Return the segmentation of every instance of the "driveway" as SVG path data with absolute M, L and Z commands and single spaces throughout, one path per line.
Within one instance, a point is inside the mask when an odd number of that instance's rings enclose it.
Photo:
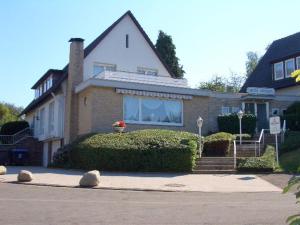
M 19 225 L 23 224 L 30 225 L 57 225 L 61 224 L 66 225 L 89 225 L 93 224 L 112 225 L 158 225 L 162 224 L 167 225 L 220 225 L 284 225 L 287 217 L 298 212 L 299 208 L 295 203 L 295 197 L 291 194 L 282 194 L 277 192 L 235 193 L 180 192 L 157 192 L 135 191 L 102 190 L 75 188 L 63 188 L 10 184 L 0 183 L 0 224 L 7 225 Z
M 282 192 L 281 188 L 277 187 L 255 175 L 224 175 L 220 174 L 216 175 L 208 174 L 193 174 L 171 173 L 132 173 L 110 172 L 101 172 L 101 181 L 98 187 L 103 189 L 144 190 L 171 191 L 190 191 L 213 192 L 223 193 L 240 192 Z M 22 169 L 30 170 L 34 175 L 34 179 L 31 184 L 73 187 L 78 186 L 80 179 L 84 172 L 82 171 L 57 169 L 53 169 L 38 167 L 8 167 L 8 174 L 0 176 L 0 181 L 5 182 L 16 182 L 18 171 Z

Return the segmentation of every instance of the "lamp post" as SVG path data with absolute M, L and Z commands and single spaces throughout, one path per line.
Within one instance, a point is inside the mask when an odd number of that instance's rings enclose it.
M 199 118 L 197 120 L 197 125 L 199 129 L 199 155 L 201 159 L 202 149 L 202 142 L 201 131 L 203 123 L 203 119 L 199 116 Z
M 242 120 L 243 114 L 244 114 L 242 110 L 238 110 L 240 111 L 237 113 L 239 120 L 239 124 L 240 138 L 240 146 L 242 143 Z

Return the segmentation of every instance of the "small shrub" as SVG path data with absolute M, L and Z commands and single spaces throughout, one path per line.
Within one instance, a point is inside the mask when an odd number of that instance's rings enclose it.
M 241 134 L 243 135 L 238 134 L 234 134 L 235 140 L 239 140 L 240 136 L 242 136 L 242 140 L 251 140 L 252 138 L 253 137 L 249 134 Z
M 29 127 L 29 125 L 27 121 L 14 121 L 12 122 L 8 122 L 2 125 L 0 132 L 1 135 L 12 135 L 28 127 Z
M 231 134 L 223 132 L 218 132 L 220 133 L 213 134 L 206 137 L 205 136 L 204 143 L 203 154 L 206 156 L 225 156 L 229 153 L 232 141 L 234 140 L 235 136 Z
M 238 134 L 239 132 L 239 120 L 237 114 L 231 114 L 229 115 L 222 115 L 218 116 L 218 127 L 220 132 L 225 132 L 233 134 Z M 245 133 L 249 134 L 251 135 L 255 133 L 256 123 L 256 116 L 251 114 L 244 114 L 242 118 L 242 132 Z
M 270 172 L 274 170 L 275 166 L 275 149 L 273 146 L 269 145 L 266 148 L 265 152 L 261 157 L 257 157 L 239 158 L 237 161 L 237 168 L 239 171 L 252 172 Z
M 283 143 L 280 146 L 280 154 L 281 154 L 295 150 L 299 148 L 300 148 L 300 132 L 298 131 L 290 131 L 288 132 L 287 132 Z
M 293 131 L 300 131 L 300 102 L 296 102 L 294 103 L 288 107 L 285 113 L 282 117 L 283 120 L 286 120 L 287 126 L 287 128 Z
M 73 168 L 85 169 L 89 170 L 94 169 L 100 170 L 121 171 L 191 171 L 195 163 L 197 148 L 197 144 L 198 136 L 192 133 L 167 130 L 152 129 L 154 130 L 142 130 L 125 133 L 95 134 L 80 139 L 71 144 L 70 149 L 70 163 Z

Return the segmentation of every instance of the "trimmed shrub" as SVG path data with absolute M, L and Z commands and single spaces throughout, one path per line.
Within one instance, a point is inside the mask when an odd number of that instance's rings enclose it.
M 243 135 L 238 134 L 234 134 L 235 138 L 235 140 L 239 140 L 240 136 L 242 136 L 242 140 L 251 140 L 252 136 L 249 134 L 241 134 Z
M 293 104 L 288 107 L 285 113 L 282 117 L 282 121 L 285 120 L 286 120 L 287 126 L 287 128 L 293 131 L 300 131 L 300 102 L 294 102 Z
M 14 121 L 12 122 L 8 122 L 2 125 L 0 132 L 0 135 L 12 135 L 28 127 L 29 127 L 29 125 L 27 121 Z
M 70 163 L 71 167 L 81 169 L 92 170 L 129 171 L 191 171 L 195 164 L 198 136 L 192 133 L 167 130 L 152 129 L 154 130 L 143 130 L 124 133 L 96 134 L 81 138 L 77 140 L 69 146 L 70 150 Z
M 208 136 L 204 138 L 204 143 L 203 154 L 206 156 L 225 156 L 229 153 L 232 141 L 235 139 L 235 136 L 229 133 L 221 132 L 220 132 Z
M 299 148 L 300 148 L 300 132 L 298 131 L 290 131 L 286 133 L 284 141 L 285 142 L 280 145 L 280 154 L 281 154 L 295 150 Z
M 225 132 L 233 134 L 235 134 L 239 133 L 239 120 L 237 114 L 231 114 L 229 115 L 222 115 L 218 116 L 217 120 L 218 122 L 218 127 L 220 132 Z M 255 133 L 256 123 L 256 116 L 252 114 L 244 114 L 242 118 L 242 132 L 245 133 L 249 134 L 251 135 Z
M 265 153 L 260 157 L 254 157 L 242 158 L 238 158 L 237 163 L 237 168 L 239 171 L 250 172 L 271 172 L 274 170 L 275 166 L 275 149 L 273 146 L 269 145 L 266 148 Z

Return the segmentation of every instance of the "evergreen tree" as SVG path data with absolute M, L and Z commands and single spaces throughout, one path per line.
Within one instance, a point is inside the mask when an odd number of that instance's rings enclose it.
M 172 36 L 168 35 L 162 31 L 159 31 L 158 39 L 157 39 L 155 47 L 164 61 L 169 67 L 172 73 L 173 78 L 183 78 L 185 71 L 183 70 L 183 66 L 179 64 L 179 60 L 177 56 L 176 55 L 176 48 L 174 44 L 173 45 Z

